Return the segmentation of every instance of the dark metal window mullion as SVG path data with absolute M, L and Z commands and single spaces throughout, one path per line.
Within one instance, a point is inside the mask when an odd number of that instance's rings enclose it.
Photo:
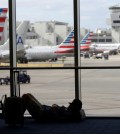
M 79 40 L 80 32 L 80 0 L 73 0 L 74 17 L 74 55 L 75 67 L 79 67 L 80 65 L 80 38 Z M 75 98 L 81 99 L 81 77 L 80 79 L 81 75 L 81 69 L 75 68 Z

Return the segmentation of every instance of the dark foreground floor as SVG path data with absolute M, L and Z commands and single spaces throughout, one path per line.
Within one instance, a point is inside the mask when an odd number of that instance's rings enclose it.
M 120 118 L 86 118 L 85 120 L 81 122 L 67 123 L 39 123 L 39 124 L 33 121 L 35 120 L 31 119 L 25 119 L 24 126 L 22 127 L 18 126 L 14 127 L 10 127 L 6 124 L 5 124 L 3 119 L 0 119 L 0 134 L 120 134 Z

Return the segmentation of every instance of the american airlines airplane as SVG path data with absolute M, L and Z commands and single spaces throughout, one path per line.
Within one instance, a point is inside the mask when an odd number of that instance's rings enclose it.
M 109 44 L 111 43 L 107 44 L 98 44 L 94 43 L 96 44 L 91 44 L 90 49 L 91 52 L 96 53 L 109 53 L 107 54 L 113 53 L 117 53 L 120 49 L 120 43 L 113 43 Z
M 45 61 L 50 59 L 54 61 L 58 60 L 56 59 L 62 57 L 67 57 L 74 56 L 74 31 L 75 30 L 71 31 L 69 35 L 67 37 L 60 45 L 50 46 L 40 46 L 32 47 L 26 50 L 26 54 L 25 57 L 29 60 L 36 60 Z M 89 44 L 90 46 L 89 38 L 87 37 L 91 36 L 91 34 L 89 31 L 86 36 L 83 39 L 81 43 L 82 43 L 80 47 L 80 49 L 83 53 L 83 51 L 88 51 L 89 49 Z
M 18 27 L 16 31 L 17 34 L 16 37 L 17 53 L 17 58 L 23 57 L 24 53 L 25 55 L 25 50 L 24 46 L 26 35 L 29 25 L 29 21 L 23 21 Z M 4 44 L 0 46 L 0 61 L 3 62 L 10 60 L 9 59 L 9 38 Z

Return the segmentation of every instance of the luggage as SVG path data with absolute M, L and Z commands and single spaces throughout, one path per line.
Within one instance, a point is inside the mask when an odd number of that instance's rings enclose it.
M 7 97 L 4 102 L 3 107 L 3 114 L 5 121 L 5 123 L 9 124 L 10 126 L 20 124 L 22 126 L 24 122 L 24 117 L 25 107 L 23 99 L 20 97 Z
M 41 104 L 32 94 L 28 93 L 26 95 L 25 93 L 22 97 L 24 101 L 25 106 L 28 111 L 35 120 L 38 121 L 42 120 L 43 116 L 43 108 Z

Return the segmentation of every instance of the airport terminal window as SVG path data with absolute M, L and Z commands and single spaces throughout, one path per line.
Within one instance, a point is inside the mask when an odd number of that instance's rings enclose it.
M 79 69 L 80 71 L 80 77 L 82 93 L 83 109 L 85 110 L 86 114 L 87 115 L 92 116 L 99 115 L 108 116 L 117 115 L 115 114 L 120 115 L 119 110 L 119 93 L 120 95 L 119 89 L 120 85 L 119 84 L 119 80 L 120 72 L 118 68 L 119 68 L 120 64 L 119 59 L 119 55 L 114 55 L 116 56 L 109 55 L 108 59 L 106 59 L 100 54 L 97 55 L 101 57 L 97 59 L 93 56 L 95 55 L 91 55 L 86 58 L 85 60 L 84 56 L 79 57 L 81 63 L 79 67 L 75 67 L 74 64 L 74 56 L 72 57 L 65 57 L 56 59 L 34 62 L 29 62 L 29 64 L 22 64 L 21 66 L 25 65 L 25 67 L 26 68 L 22 67 L 27 70 L 27 74 L 31 76 L 31 80 L 29 84 L 28 82 L 24 83 L 24 82 L 20 84 L 20 89 L 21 95 L 28 92 L 32 93 L 40 102 L 46 104 L 50 105 L 54 103 L 58 103 L 59 105 L 63 105 L 67 106 L 70 101 L 75 97 L 75 80 L 74 82 L 75 76 L 74 71 Z M 4 85 L 0 87 L 1 88 L 0 93 L 1 95 L 6 92 L 9 96 L 10 92 L 9 89 L 9 83 L 8 85 Z M 4 77 L 8 75 L 9 75 L 9 69 L 8 72 L 5 70 L 0 70 Z M 98 39 L 92 39 L 92 42 L 98 42 Z M 111 39 L 106 39 L 106 42 L 111 42 Z M 101 42 L 105 42 L 105 40 L 100 40 Z M 58 41 L 57 37 L 55 41 Z M 113 68 L 110 69 L 111 65 Z M 96 36 L 98 36 L 97 33 Z M 116 66 L 116 68 L 113 67 Z
M 99 42 L 105 42 L 105 39 L 99 39 Z
M 106 42 L 112 42 L 112 39 L 106 39 Z
M 117 21 L 113 21 L 113 23 L 120 23 L 119 19 L 118 21 L 116 20 Z
M 92 39 L 92 42 L 98 42 L 98 39 Z
M 68 101 L 69 102 L 75 97 L 74 94 L 75 89 L 74 76 L 74 69 L 64 69 L 64 65 L 68 67 L 68 66 L 72 66 L 74 62 L 74 57 L 70 58 L 70 59 L 65 61 L 66 56 L 62 58 L 58 58 L 56 62 L 55 59 L 40 60 L 37 62 L 33 62 L 35 61 L 30 62 L 27 64 L 22 64 L 22 66 L 25 66 L 27 71 L 27 74 L 31 76 L 31 82 L 29 83 L 24 81 L 23 84 L 21 81 L 20 85 L 20 89 L 21 95 L 24 93 L 30 92 L 42 103 L 52 105 L 50 104 L 56 103 L 60 105 L 68 105 Z M 58 29 L 61 33 L 65 32 L 64 33 L 62 38 L 64 38 L 67 30 L 66 25 L 66 31 L 62 28 L 59 28 L 63 26 L 61 25 L 57 25 Z M 47 43 L 47 39 L 46 38 L 46 42 L 41 40 L 38 42 L 41 43 L 43 45 L 53 44 L 55 45 L 56 43 L 49 41 Z M 56 35 L 54 36 L 53 37 L 51 33 L 51 38 L 49 35 L 49 39 L 54 40 Z M 41 31 L 44 33 L 43 29 L 42 28 L 44 27 L 41 27 Z M 29 38 L 32 39 L 33 39 L 31 35 Z M 59 67 L 63 67 L 61 68 L 59 70 Z M 55 24 L 54 20 L 53 23 L 54 24 Z M 54 67 L 58 67 L 57 69 Z M 68 97 L 68 93 L 69 91 L 69 95 Z M 67 24 L 62 23 L 65 25 Z M 47 29 L 50 30 L 50 29 L 51 28 Z M 47 36 L 47 35 L 48 34 L 44 35 Z M 36 53 L 33 54 L 36 55 Z M 48 69 L 45 68 L 49 67 L 48 68 Z M 52 16 L 53 18 L 53 13 Z M 30 67 L 31 69 L 28 68 Z M 26 19 L 25 17 L 24 19 Z M 59 30 L 61 29 L 61 31 Z M 48 55 L 50 55 L 49 53 Z M 64 62 L 64 64 L 62 63 Z M 44 6 L 43 7 L 44 9 Z M 40 69 L 37 69 L 38 68 Z
M 57 46 L 59 43 L 59 35 L 58 37 L 57 35 L 56 40 Z

